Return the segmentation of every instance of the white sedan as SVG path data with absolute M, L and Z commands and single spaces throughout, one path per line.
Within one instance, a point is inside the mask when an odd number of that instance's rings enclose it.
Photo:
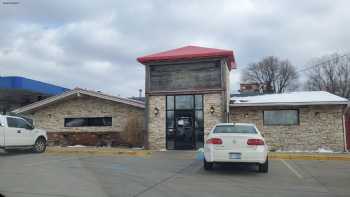
M 204 145 L 204 168 L 208 170 L 212 169 L 214 163 L 227 163 L 232 162 L 249 163 L 253 163 L 258 165 L 259 172 L 268 173 L 268 148 L 263 137 L 259 131 L 254 124 L 238 123 L 221 123 L 216 125 L 210 132 Z

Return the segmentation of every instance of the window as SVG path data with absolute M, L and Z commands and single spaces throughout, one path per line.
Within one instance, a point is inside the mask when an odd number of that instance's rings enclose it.
M 19 118 L 7 117 L 7 121 L 8 127 L 15 128 L 21 128 L 28 129 L 32 129 L 32 126 L 24 120 Z
M 7 123 L 8 127 L 14 128 L 18 128 L 17 125 L 17 123 L 16 118 L 7 117 Z
M 175 108 L 178 109 L 193 109 L 193 103 L 194 105 L 193 99 L 193 95 L 187 95 L 183 96 L 176 96 L 175 99 Z
M 214 130 L 214 133 L 240 133 L 255 134 L 257 133 L 256 129 L 252 126 L 246 125 L 223 125 L 219 126 L 216 126 Z
M 263 112 L 264 125 L 298 125 L 299 123 L 299 111 L 297 110 L 267 110 Z
M 67 127 L 80 127 L 99 126 L 112 126 L 112 117 L 90 117 L 88 118 L 65 118 L 64 121 L 64 126 Z

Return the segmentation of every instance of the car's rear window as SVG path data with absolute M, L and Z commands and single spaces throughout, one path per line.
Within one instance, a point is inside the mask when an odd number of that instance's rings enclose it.
M 241 133 L 256 134 L 257 132 L 255 128 L 255 127 L 247 125 L 218 125 L 220 126 L 216 126 L 213 132 L 216 133 Z

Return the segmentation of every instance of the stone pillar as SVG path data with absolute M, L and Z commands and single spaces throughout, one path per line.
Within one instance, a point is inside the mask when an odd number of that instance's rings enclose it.
M 148 129 L 147 127 L 148 133 L 148 138 L 149 148 L 152 150 L 156 150 L 165 149 L 166 147 L 166 129 L 165 131 L 166 125 L 166 100 L 165 102 L 166 97 L 164 96 L 148 96 Z M 155 107 L 159 110 L 158 114 L 155 114 Z
M 215 124 L 225 122 L 225 108 L 224 97 L 223 93 L 216 93 L 214 94 L 205 94 L 203 100 L 204 98 L 204 107 L 203 105 L 204 111 L 204 127 L 205 141 L 208 134 Z M 212 113 L 211 114 L 210 110 L 212 106 L 214 108 L 214 112 Z

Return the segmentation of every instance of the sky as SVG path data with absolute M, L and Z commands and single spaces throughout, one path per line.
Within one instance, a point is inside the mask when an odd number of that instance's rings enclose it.
M 126 97 L 138 95 L 138 89 L 144 89 L 144 66 L 136 61 L 137 57 L 189 45 L 234 50 L 238 69 L 231 71 L 231 93 L 239 89 L 240 74 L 249 64 L 260 60 L 264 57 L 272 55 L 282 59 L 288 59 L 299 69 L 308 65 L 311 59 L 336 52 L 343 53 L 350 51 L 350 11 L 349 13 L 350 1 L 318 0 L 299 1 L 287 0 L 229 0 L 225 1 L 187 0 L 168 1 L 164 0 L 117 0 L 106 1 L 62 0 L 0 0 L 0 76 L 22 76 L 70 88 L 80 87 Z

